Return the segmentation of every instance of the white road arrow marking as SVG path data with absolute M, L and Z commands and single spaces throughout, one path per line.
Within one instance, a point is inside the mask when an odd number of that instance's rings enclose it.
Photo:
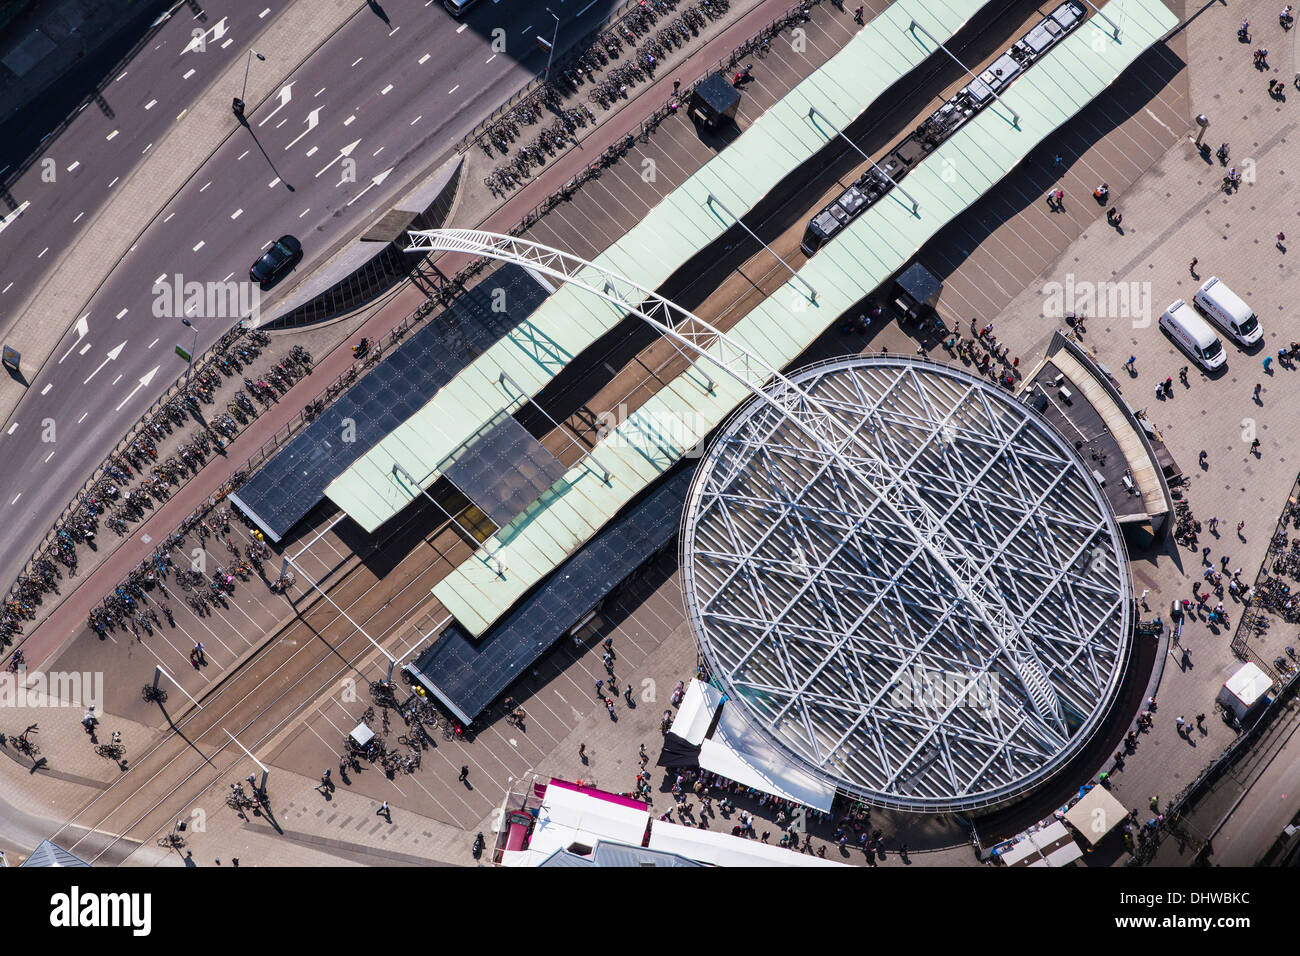
M 141 377 L 137 385 L 116 408 L 115 411 L 120 411 L 123 406 L 132 398 L 137 391 L 149 384 L 152 379 L 157 372 L 160 366 L 156 366 L 145 375 Z
M 29 201 L 25 201 L 13 211 L 7 215 L 0 218 L 0 232 L 1 232 L 22 215 L 25 210 L 31 205 Z
M 285 147 L 286 152 L 298 142 L 312 131 L 319 124 L 319 115 L 322 109 L 318 108 L 311 111 L 307 117 L 307 129 L 292 141 Z
M 107 358 L 91 374 L 83 383 L 83 385 L 87 384 L 109 361 L 114 360 L 118 357 L 127 343 L 125 341 L 107 353 Z
M 359 139 L 342 148 L 339 154 L 324 167 L 315 175 L 317 179 L 332 166 L 343 158 L 350 156 L 357 146 L 362 141 Z
M 279 105 L 258 124 L 260 128 L 281 109 L 291 101 L 292 96 L 291 92 L 292 82 L 284 87 L 279 92 L 280 101 Z
M 75 325 L 77 332 L 77 340 L 72 343 L 69 348 L 60 359 L 58 364 L 62 364 L 62 362 L 81 341 L 88 332 L 88 323 L 87 321 L 89 313 L 87 313 L 78 319 Z
M 205 47 L 208 40 L 208 34 L 212 33 L 211 42 L 215 42 L 223 38 L 227 32 L 227 18 L 223 17 L 213 28 L 204 31 L 203 35 L 194 37 L 186 47 L 182 50 L 182 54 L 199 51 Z
M 366 187 L 345 205 L 350 206 L 363 196 L 371 189 L 383 183 L 393 170 L 392 166 L 390 168 L 376 175 Z

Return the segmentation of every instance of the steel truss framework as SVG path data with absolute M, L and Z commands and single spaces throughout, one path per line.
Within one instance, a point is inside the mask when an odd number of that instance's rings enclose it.
M 1045 780 L 1089 739 L 1118 692 L 1128 648 L 1130 591 L 1123 537 L 1085 464 L 1050 426 L 989 383 L 944 365 L 890 356 L 836 360 L 800 372 L 792 383 L 852 430 L 853 443 L 840 449 L 843 460 L 882 459 L 909 481 L 959 551 L 971 557 L 1034 642 L 1035 655 L 1069 718 L 1069 740 L 1043 734 L 1016 659 L 934 554 L 921 546 L 883 487 L 869 486 L 765 403 L 750 403 L 734 416 L 702 462 L 687 503 L 681 546 L 687 603 L 706 657 L 728 692 L 787 756 L 873 803 L 915 811 L 983 809 L 1005 803 Z
M 997 641 L 1005 661 L 1013 670 L 1027 705 L 1023 720 L 1046 749 L 1063 749 L 1072 734 L 1056 687 L 1015 615 L 1010 612 L 1002 582 L 992 578 L 987 567 L 953 535 L 903 468 L 858 439 L 862 422 L 847 421 L 743 346 L 697 316 L 619 274 L 562 251 L 522 238 L 475 230 L 447 229 L 409 232 L 411 252 L 457 252 L 519 264 L 598 296 L 648 323 L 686 352 L 708 361 L 742 385 L 852 480 L 844 488 L 847 513 L 863 514 L 869 504 L 884 510 L 901 535 L 906 535 L 953 584 L 961 607 Z

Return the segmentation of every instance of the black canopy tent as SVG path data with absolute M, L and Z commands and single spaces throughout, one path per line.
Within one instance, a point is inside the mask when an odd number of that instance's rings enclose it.
M 693 91 L 689 106 L 691 118 L 716 131 L 726 120 L 734 120 L 742 94 L 720 73 L 713 73 L 700 82 Z

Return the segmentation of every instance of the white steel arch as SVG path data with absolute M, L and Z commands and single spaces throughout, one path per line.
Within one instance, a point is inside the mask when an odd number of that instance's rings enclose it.
M 1062 705 L 1035 652 L 989 574 L 987 564 L 981 564 L 952 537 L 904 473 L 880 457 L 845 457 L 845 449 L 862 447 L 844 421 L 770 365 L 706 321 L 654 292 L 608 269 L 562 251 L 524 238 L 477 230 L 441 229 L 409 232 L 411 252 L 456 252 L 518 264 L 603 298 L 650 324 L 665 337 L 716 366 L 812 439 L 827 459 L 854 476 L 901 519 L 899 523 L 945 572 L 956 587 L 968 609 L 984 623 L 1012 663 L 1037 719 L 1035 730 L 1049 746 L 1063 747 L 1069 736 Z M 861 499 L 852 503 L 862 511 L 868 507 Z

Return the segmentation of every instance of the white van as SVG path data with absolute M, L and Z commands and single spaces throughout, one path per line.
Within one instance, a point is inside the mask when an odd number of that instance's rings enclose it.
M 1262 329 L 1256 316 L 1243 300 L 1216 277 L 1211 277 L 1195 292 L 1192 305 L 1202 314 L 1210 319 L 1243 346 L 1251 346 L 1262 338 Z
M 1226 356 L 1220 341 L 1206 321 L 1200 318 L 1192 308 L 1180 299 L 1172 303 L 1161 316 L 1159 322 L 1160 327 L 1204 369 L 1213 370 L 1226 364 Z

